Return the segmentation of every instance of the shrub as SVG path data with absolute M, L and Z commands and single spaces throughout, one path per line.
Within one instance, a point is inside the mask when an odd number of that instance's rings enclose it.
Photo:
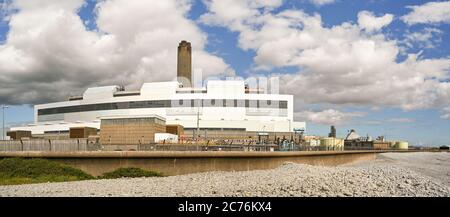
M 128 177 L 159 177 L 163 176 L 161 173 L 153 171 L 150 171 L 144 170 L 140 168 L 120 168 L 111 172 L 105 173 L 101 176 L 98 178 L 109 179 L 119 178 Z
M 40 183 L 38 182 L 52 182 L 69 181 L 93 179 L 96 178 L 92 176 L 79 169 L 74 168 L 70 166 L 56 162 L 44 159 L 35 158 L 31 159 L 15 158 L 6 158 L 0 161 L 0 185 L 11 184 Z

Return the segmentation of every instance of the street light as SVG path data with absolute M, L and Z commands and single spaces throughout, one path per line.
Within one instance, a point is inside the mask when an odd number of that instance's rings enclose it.
M 9 106 L 3 105 L 1 106 L 2 110 L 2 121 L 3 125 L 2 132 L 2 140 L 5 140 L 5 116 L 4 118 L 5 109 L 9 108 L 7 107 Z

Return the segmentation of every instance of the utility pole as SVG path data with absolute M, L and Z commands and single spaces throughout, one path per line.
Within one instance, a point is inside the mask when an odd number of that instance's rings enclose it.
M 199 131 L 199 106 L 196 108 L 198 108 L 197 111 L 197 131 L 196 136 L 198 137 L 199 134 L 200 136 Z M 195 139 L 198 140 L 198 138 Z
M 5 133 L 6 135 L 5 130 L 5 115 L 4 117 L 5 109 L 9 108 L 8 107 L 8 106 L 3 105 L 1 106 L 2 110 L 2 121 L 3 125 L 2 132 L 2 140 L 5 140 Z

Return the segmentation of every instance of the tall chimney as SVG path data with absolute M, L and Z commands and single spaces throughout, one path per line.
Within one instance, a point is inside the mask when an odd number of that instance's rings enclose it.
M 328 137 L 331 137 L 336 138 L 336 130 L 335 126 L 332 125 L 330 129 L 330 133 L 329 133 Z
M 192 86 L 192 82 L 191 75 L 192 77 L 191 66 L 191 43 L 184 40 L 179 43 L 178 50 L 177 72 L 177 80 L 182 83 L 184 87 L 190 87 Z

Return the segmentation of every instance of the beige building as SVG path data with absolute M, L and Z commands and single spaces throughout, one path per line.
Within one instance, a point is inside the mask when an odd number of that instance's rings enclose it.
M 31 138 L 32 136 L 31 131 L 22 131 L 18 130 L 20 131 L 11 131 L 7 132 L 7 136 L 10 137 L 11 140 L 21 140 L 23 138 Z
M 151 116 L 138 116 L 132 117 L 128 116 L 124 117 L 110 117 L 101 119 L 100 143 L 103 145 L 128 145 L 149 144 L 155 142 L 155 133 L 165 133 L 166 129 L 165 123 L 165 119 L 156 115 Z
M 184 127 L 181 125 L 166 125 L 166 133 L 175 134 L 173 135 L 182 136 L 184 133 Z
M 97 135 L 97 130 L 96 128 L 86 127 L 71 127 L 69 131 L 69 138 L 89 138 L 89 136 L 93 136 Z

